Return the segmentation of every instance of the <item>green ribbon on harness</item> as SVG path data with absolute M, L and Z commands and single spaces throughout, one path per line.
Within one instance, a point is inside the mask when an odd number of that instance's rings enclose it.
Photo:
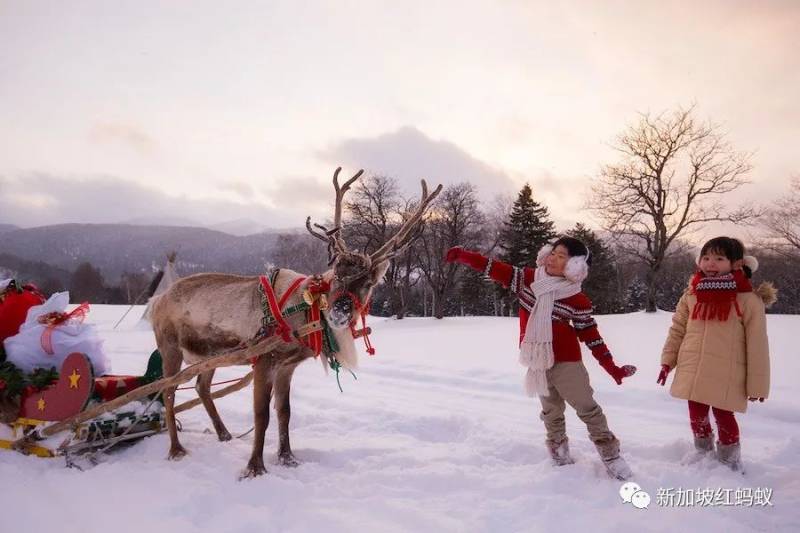
M 343 389 L 340 380 L 340 371 L 342 367 L 341 363 L 336 358 L 335 354 L 339 352 L 339 346 L 333 334 L 332 330 L 323 315 L 321 315 L 321 321 L 323 328 L 323 351 L 328 361 L 330 368 L 335 371 L 338 389 L 343 393 Z M 352 370 L 347 369 L 356 381 L 357 379 L 356 375 Z
M 328 353 L 338 353 L 340 349 L 338 344 L 334 336 L 331 328 L 324 316 L 322 313 L 320 316 L 323 329 L 323 349 Z

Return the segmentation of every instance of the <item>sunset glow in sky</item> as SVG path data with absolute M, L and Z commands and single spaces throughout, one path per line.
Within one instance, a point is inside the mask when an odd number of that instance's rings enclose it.
M 561 225 L 583 219 L 584 190 L 601 165 L 616 160 L 609 145 L 640 110 L 657 112 L 695 103 L 698 117 L 722 123 L 736 149 L 754 151 L 752 184 L 730 198 L 769 202 L 787 190 L 790 176 L 800 173 L 798 142 L 800 130 L 800 3 L 791 1 L 639 2 L 546 2 L 489 0 L 440 2 L 66 2 L 2 1 L 0 10 L 0 222 L 28 226 L 65 222 L 114 222 L 174 219 L 205 223 L 247 218 L 275 227 L 300 226 L 307 215 L 328 216 L 332 199 L 330 176 L 338 164 L 348 173 L 361 168 L 396 176 L 413 195 L 422 176 L 432 183 L 474 182 L 484 198 L 516 192 L 527 180 Z

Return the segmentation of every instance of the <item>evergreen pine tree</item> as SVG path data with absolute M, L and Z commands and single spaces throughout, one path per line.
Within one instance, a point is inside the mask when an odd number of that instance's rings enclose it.
M 79 303 L 85 301 L 93 303 L 105 303 L 106 297 L 106 290 L 104 280 L 100 270 L 94 267 L 88 262 L 82 262 L 76 269 L 71 276 L 69 285 L 70 299 L 72 303 Z
M 568 236 L 579 239 L 587 246 L 591 253 L 591 265 L 587 279 L 582 284 L 583 291 L 592 301 L 595 312 L 599 314 L 604 314 L 620 312 L 624 310 L 624 305 L 620 296 L 619 275 L 613 251 L 606 246 L 602 239 L 597 236 L 595 232 L 581 223 L 577 223 L 575 227 L 567 232 Z
M 525 183 L 513 205 L 512 211 L 502 230 L 500 245 L 502 250 L 501 259 L 515 266 L 533 265 L 540 248 L 556 236 L 554 229 L 554 224 L 549 218 L 548 208 L 533 200 L 531 187 Z
M 531 187 L 526 183 L 519 193 L 508 219 L 504 223 L 500 236 L 501 260 L 515 266 L 531 266 L 535 264 L 536 256 L 541 247 L 553 239 L 556 235 L 553 222 L 549 218 L 548 209 L 533 199 Z M 509 315 L 517 313 L 518 308 L 517 299 L 511 297 L 508 290 L 498 286 L 497 290 Z
M 494 284 L 486 281 L 482 273 L 470 269 L 464 271 L 460 284 L 459 293 L 460 310 L 464 315 L 471 316 L 490 316 L 494 314 L 493 298 L 494 290 Z
M 635 277 L 630 283 L 626 289 L 625 298 L 625 311 L 627 312 L 642 311 L 645 307 L 647 296 L 647 284 L 639 277 Z

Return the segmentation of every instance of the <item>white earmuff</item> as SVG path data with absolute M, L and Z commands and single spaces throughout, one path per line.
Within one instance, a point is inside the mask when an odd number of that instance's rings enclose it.
M 584 255 L 572 257 L 568 260 L 564 270 L 564 276 L 571 281 L 581 283 L 588 275 L 589 268 L 588 261 L 588 256 Z
M 536 263 L 538 267 L 544 267 L 546 257 L 551 254 L 553 250 L 553 246 L 551 244 L 547 244 L 541 248 L 537 254 Z
M 756 257 L 749 255 L 745 255 L 743 258 L 744 265 L 751 269 L 751 273 L 755 273 L 759 266 L 759 263 Z

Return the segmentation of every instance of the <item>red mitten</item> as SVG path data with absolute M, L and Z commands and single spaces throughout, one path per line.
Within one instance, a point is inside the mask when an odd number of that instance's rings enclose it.
M 463 251 L 463 250 L 460 246 L 456 246 L 451 248 L 447 252 L 445 259 L 447 263 L 452 262 L 458 261 L 459 257 Z
M 637 368 L 632 365 L 626 365 L 619 367 L 615 364 L 611 355 L 599 360 L 601 366 L 615 381 L 619 385 L 621 385 L 624 378 L 632 376 L 636 372 Z
M 657 383 L 663 386 L 665 385 L 667 377 L 671 370 L 670 366 L 666 364 L 662 364 L 661 370 L 657 379 Z
M 467 265 L 476 270 L 483 271 L 486 267 L 488 263 L 488 258 L 479 253 L 465 250 L 462 248 L 457 246 L 450 249 L 447 254 L 445 259 L 449 262 L 458 262 Z

